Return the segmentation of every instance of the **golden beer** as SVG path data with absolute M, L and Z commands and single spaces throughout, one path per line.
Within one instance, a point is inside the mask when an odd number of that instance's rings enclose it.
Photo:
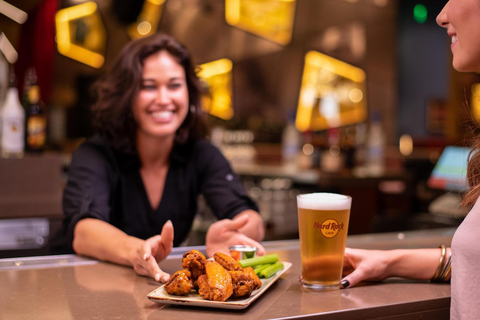
M 348 228 L 351 204 L 351 197 L 337 194 L 323 193 L 315 193 L 297 196 L 298 217 L 301 255 L 303 285 L 307 288 L 325 290 L 339 288 L 339 284 L 342 276 L 343 260 Z

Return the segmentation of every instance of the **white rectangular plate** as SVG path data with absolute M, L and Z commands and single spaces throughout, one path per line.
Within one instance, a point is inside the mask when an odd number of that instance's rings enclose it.
M 262 285 L 258 290 L 253 291 L 251 296 L 245 299 L 237 299 L 229 298 L 226 302 L 217 301 L 203 300 L 201 296 L 196 291 L 192 291 L 188 296 L 176 296 L 166 293 L 163 285 L 150 293 L 146 296 L 153 301 L 162 304 L 170 304 L 188 306 L 194 306 L 229 309 L 243 309 L 247 307 L 260 296 L 274 283 L 291 267 L 292 263 L 288 262 L 283 262 L 284 266 L 284 269 L 277 272 L 274 276 L 267 279 L 261 279 Z

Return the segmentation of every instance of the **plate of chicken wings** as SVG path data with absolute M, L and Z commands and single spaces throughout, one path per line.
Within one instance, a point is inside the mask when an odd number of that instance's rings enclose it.
M 291 262 L 283 262 L 284 268 L 268 279 L 259 279 L 251 267 L 243 268 L 231 257 L 223 253 L 215 253 L 213 260 L 205 258 L 203 254 L 196 250 L 191 250 L 183 255 L 182 265 L 183 269 L 173 273 L 168 282 L 148 294 L 148 298 L 156 303 L 229 309 L 243 309 L 247 307 L 260 296 L 284 274 L 291 266 Z

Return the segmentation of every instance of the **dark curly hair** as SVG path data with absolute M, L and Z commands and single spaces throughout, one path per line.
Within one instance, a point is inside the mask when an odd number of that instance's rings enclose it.
M 110 72 L 93 86 L 96 93 L 96 103 L 92 106 L 93 122 L 96 131 L 105 137 L 111 146 L 118 151 L 133 154 L 137 153 L 136 144 L 136 138 L 137 124 L 133 117 L 132 108 L 133 102 L 139 94 L 142 77 L 144 60 L 151 55 L 163 50 L 175 57 L 185 70 L 189 99 L 189 105 L 196 107 L 191 109 L 176 135 L 176 143 L 185 143 L 189 140 L 204 138 L 207 134 L 207 128 L 201 106 L 201 96 L 203 92 L 203 88 L 197 75 L 188 50 L 171 36 L 164 34 L 159 33 L 130 42 L 124 47 Z

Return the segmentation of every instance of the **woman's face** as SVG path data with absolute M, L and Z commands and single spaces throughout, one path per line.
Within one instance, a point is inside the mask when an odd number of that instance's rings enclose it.
M 452 39 L 451 49 L 453 54 L 453 65 L 456 70 L 465 72 L 480 71 L 480 0 L 450 0 L 437 17 L 437 23 L 441 26 L 447 29 L 447 33 Z
M 173 137 L 187 116 L 189 107 L 189 98 L 185 72 L 183 67 L 177 62 L 176 58 L 166 51 L 162 50 L 146 58 L 144 62 L 142 77 L 139 93 L 133 105 L 133 115 L 138 127 L 137 132 L 137 136 L 142 137 L 159 137 L 157 138 Z

